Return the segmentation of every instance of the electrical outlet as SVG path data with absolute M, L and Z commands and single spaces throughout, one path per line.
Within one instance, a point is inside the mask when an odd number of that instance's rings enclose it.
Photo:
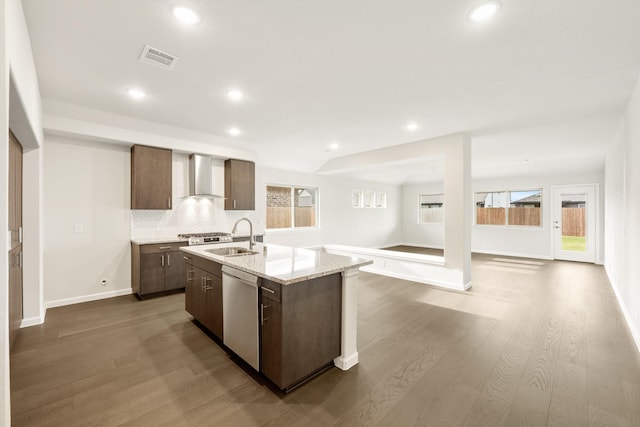
M 108 283 L 107 279 L 103 279 L 100 281 L 100 285 L 102 286 L 106 286 Z
M 74 230 L 76 234 L 80 234 L 83 233 L 83 224 L 79 223 L 78 223 L 74 225 Z

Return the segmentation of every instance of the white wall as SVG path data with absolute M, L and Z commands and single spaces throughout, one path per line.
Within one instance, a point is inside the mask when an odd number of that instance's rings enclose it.
M 316 229 L 305 229 L 283 232 L 267 232 L 266 242 L 297 247 L 311 246 L 327 244 L 339 244 L 372 248 L 377 248 L 401 243 L 401 226 L 400 222 L 401 204 L 400 186 L 367 182 L 341 178 L 273 169 L 259 168 L 257 182 L 261 182 L 256 189 L 257 205 L 261 211 L 260 218 L 264 218 L 264 206 L 266 206 L 266 185 L 273 184 L 306 186 L 319 188 L 319 201 L 320 205 L 319 218 L 320 227 Z M 359 209 L 351 207 L 351 190 L 361 190 L 382 191 L 387 193 L 387 209 Z
M 28 33 L 20 0 L 0 0 L 0 68 L 0 134 L 7 136 L 10 125 L 24 147 L 28 149 L 37 149 L 42 143 L 42 134 L 40 96 Z M 10 403 L 7 297 L 6 293 L 8 288 L 7 256 L 9 244 L 3 231 L 0 241 L 0 303 L 0 340 L 2 344 L 0 350 L 0 424 L 10 425 Z M 0 137 L 0 162 L 2 173 L 0 177 L 0 230 L 8 230 L 7 206 L 8 172 L 8 139 Z M 30 181 L 24 189 L 24 208 L 38 210 L 33 215 L 27 215 L 23 224 L 26 229 L 34 230 L 32 220 L 40 221 L 41 213 L 38 206 L 30 206 L 34 190 L 38 195 L 41 188 L 33 188 Z M 36 238 L 24 242 L 36 264 L 32 267 L 37 270 L 41 257 L 41 251 Z M 26 275 L 24 285 L 27 289 L 40 289 L 41 283 L 32 282 L 33 276 Z M 30 168 L 34 165 L 27 161 L 25 167 Z M 24 169 L 27 175 L 34 172 L 30 169 Z
M 591 173 L 569 174 L 562 176 L 547 176 L 503 178 L 492 180 L 474 180 L 472 184 L 473 192 L 509 190 L 543 189 L 542 209 L 543 221 L 542 227 L 505 227 L 472 225 L 471 246 L 473 252 L 498 254 L 548 259 L 553 259 L 552 234 L 551 187 L 555 185 L 597 183 L 602 194 L 604 186 L 604 174 L 598 170 Z M 441 248 L 444 244 L 444 227 L 439 225 L 418 224 L 418 194 L 435 194 L 443 192 L 442 184 L 430 183 L 431 184 L 410 185 L 402 186 L 403 205 L 402 226 L 404 244 Z M 599 228 L 597 255 L 597 262 L 602 262 L 604 234 L 604 198 L 600 197 L 598 220 Z
M 128 148 L 116 145 L 93 143 L 49 136 L 45 140 L 44 153 L 44 209 L 46 213 L 44 228 L 44 300 L 46 308 L 86 300 L 88 296 L 105 293 L 130 292 L 130 246 L 129 242 L 130 226 L 129 202 L 130 194 L 130 154 Z M 82 224 L 83 233 L 75 233 L 75 224 Z M 99 283 L 104 277 L 109 283 L 103 287 Z
M 8 302 L 8 252 L 11 246 L 7 241 L 11 239 L 5 232 L 8 228 L 8 138 L 2 137 L 0 141 L 0 193 L 0 316 L 0 424 L 10 426 L 10 401 L 9 342 Z M 6 0 L 0 0 L 0 131 L 1 136 L 8 135 L 9 129 L 9 73 L 7 47 L 7 35 L 6 30 L 8 21 L 6 13 Z
M 640 172 L 638 166 L 640 159 L 640 80 L 636 87 L 617 132 L 610 145 L 607 157 L 605 173 L 605 213 L 606 217 L 605 232 L 607 237 L 605 248 L 605 267 L 634 338 L 640 350 L 640 269 L 637 264 L 640 257 Z

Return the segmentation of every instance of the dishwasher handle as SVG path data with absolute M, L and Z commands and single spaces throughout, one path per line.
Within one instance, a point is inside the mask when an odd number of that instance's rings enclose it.
M 224 265 L 223 264 L 222 269 L 223 278 L 225 274 L 226 275 L 230 276 L 245 283 L 245 284 L 257 287 L 258 277 L 249 273 Z

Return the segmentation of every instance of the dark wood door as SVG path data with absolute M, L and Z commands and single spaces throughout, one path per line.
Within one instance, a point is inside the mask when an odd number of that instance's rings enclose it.
M 172 151 L 167 149 L 163 149 L 138 145 L 131 146 L 131 209 L 150 209 L 167 210 L 172 208 Z
M 223 323 L 222 290 L 222 279 L 216 275 L 206 274 L 204 282 L 205 286 L 206 310 L 206 322 L 205 326 L 215 335 L 219 338 L 223 340 Z
M 185 287 L 186 272 L 184 259 L 181 251 L 174 251 L 165 253 L 166 261 L 166 265 L 165 290 L 169 290 L 183 288 Z
M 234 159 L 229 159 L 225 161 L 225 210 L 255 210 L 255 165 L 253 162 Z
M 282 308 L 281 303 L 275 300 L 266 298 L 263 296 L 261 304 L 261 369 L 262 373 L 279 387 L 284 388 L 287 384 L 283 384 L 282 371 Z
M 194 315 L 193 304 L 193 297 L 195 281 L 195 277 L 196 273 L 194 268 L 191 263 L 186 263 L 185 268 L 185 310 L 193 316 Z
M 10 237 L 10 248 L 8 264 L 9 276 L 8 302 L 9 316 L 9 345 L 12 345 L 23 317 L 23 293 L 22 278 L 23 274 L 22 255 L 22 184 L 23 154 L 22 147 L 13 134 L 9 132 L 9 165 L 8 176 L 9 180 L 8 209 L 8 229 Z
M 15 339 L 23 317 L 22 281 L 22 246 L 18 245 L 9 252 L 9 302 L 8 306 L 9 310 L 9 342 L 11 346 Z
M 142 295 L 156 292 L 160 292 L 165 290 L 165 270 L 166 258 L 164 254 L 144 254 L 140 256 L 140 292 Z
M 191 313 L 195 319 L 205 326 L 207 306 L 204 289 L 204 277 L 206 273 L 202 270 L 198 268 L 193 268 L 193 279 L 191 282 Z

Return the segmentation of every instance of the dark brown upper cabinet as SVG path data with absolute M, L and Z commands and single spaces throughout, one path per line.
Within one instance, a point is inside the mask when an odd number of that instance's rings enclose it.
M 133 145 L 131 148 L 131 209 L 143 209 L 168 210 L 172 209 L 172 151 L 168 149 L 164 149 L 139 145 Z
M 234 159 L 229 159 L 225 161 L 225 210 L 255 210 L 255 165 L 253 162 Z

